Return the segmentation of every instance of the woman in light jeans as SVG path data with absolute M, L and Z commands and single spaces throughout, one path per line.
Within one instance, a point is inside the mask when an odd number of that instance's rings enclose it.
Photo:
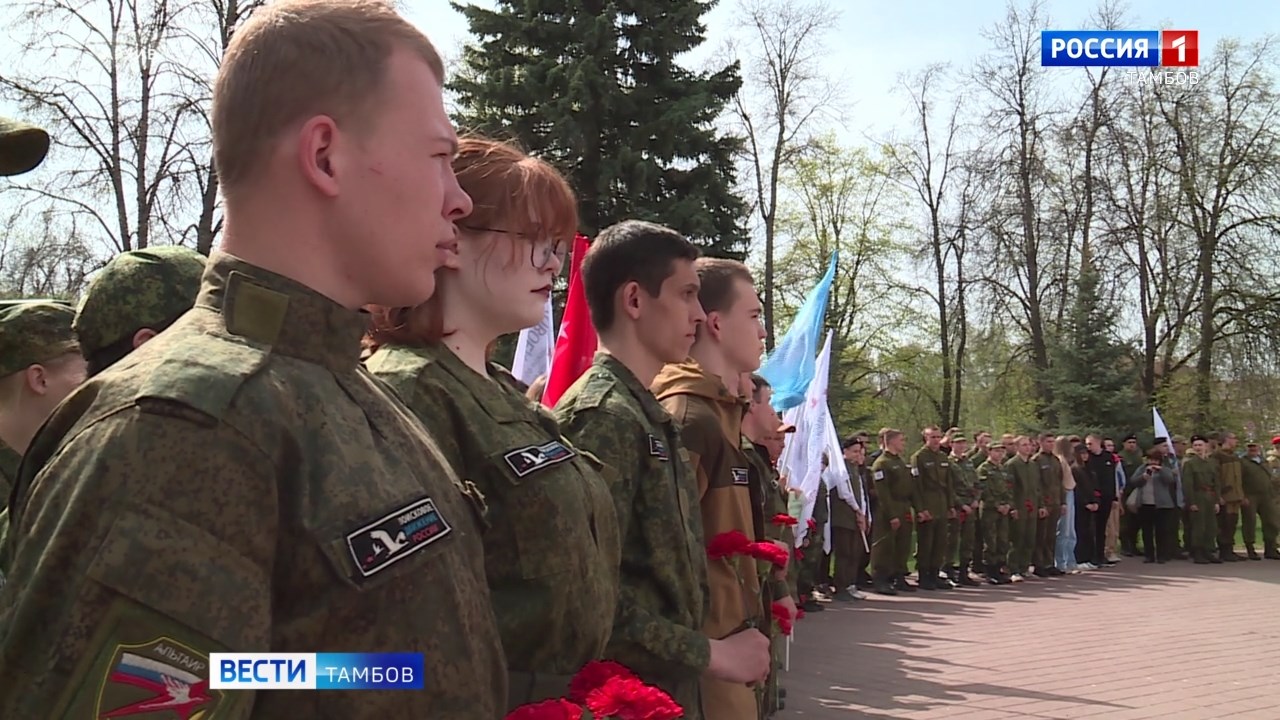
M 1066 511 L 1059 518 L 1056 532 L 1055 555 L 1055 567 L 1066 574 L 1078 574 L 1082 571 L 1077 566 L 1075 555 L 1075 548 L 1077 540 L 1075 520 L 1075 480 L 1071 470 L 1072 456 L 1072 443 L 1068 437 L 1060 436 L 1055 441 L 1054 452 L 1060 463 Z

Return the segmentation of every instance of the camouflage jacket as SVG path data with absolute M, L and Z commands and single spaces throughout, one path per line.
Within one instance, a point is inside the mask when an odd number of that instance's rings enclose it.
M 1063 471 L 1062 464 L 1058 457 L 1051 452 L 1045 452 L 1041 451 L 1032 457 L 1032 462 L 1037 465 L 1040 475 L 1040 485 L 1041 507 L 1055 508 L 1065 503 L 1065 491 L 1063 485 Z
M 1245 456 L 1241 460 L 1241 474 L 1244 493 L 1251 501 L 1264 502 L 1270 499 L 1270 487 L 1271 473 L 1262 457 Z
M 1221 502 L 1217 468 L 1213 461 L 1188 452 L 1184 459 L 1182 470 L 1184 490 L 1188 505 L 1193 504 L 1198 505 L 1200 510 Z
M 71 394 L 38 435 L 25 460 L 12 513 L 10 581 L 0 595 L 0 687 L 23 691 L 0 693 L 0 718 L 99 717 L 156 696 L 167 687 L 184 687 L 203 714 L 223 720 L 294 717 L 385 718 L 391 716 L 499 718 L 505 709 L 507 672 L 484 574 L 478 497 L 460 482 L 410 411 L 358 363 L 366 317 L 288 279 L 217 252 L 210 260 L 196 307 L 174 325 Z M 426 652 L 423 679 L 430 692 L 374 691 L 343 693 L 288 691 L 226 693 L 205 687 L 209 652 L 321 652 Z
M 483 532 L 485 570 L 509 668 L 518 671 L 571 675 L 587 662 L 603 655 L 616 605 L 620 550 L 615 509 L 598 460 L 576 449 L 563 438 L 555 421 L 515 391 L 505 370 L 491 365 L 489 378 L 481 377 L 441 343 L 425 348 L 383 347 L 365 362 L 369 370 L 392 387 L 438 441 L 445 456 L 460 476 L 475 483 L 484 495 L 487 510 Z M 524 698 L 521 702 L 548 698 Z
M 914 484 L 910 469 L 901 457 L 886 451 L 877 458 L 871 467 L 872 479 L 878 489 L 878 516 L 885 521 L 895 517 L 911 522 L 912 518 L 912 504 L 915 497 Z
M 976 469 L 967 457 L 958 457 L 953 454 L 950 459 L 952 474 L 952 485 L 954 492 L 956 506 L 976 504 L 981 499 L 981 490 Z
M 922 446 L 910 459 L 911 471 L 916 483 L 920 503 L 917 507 L 917 511 L 927 509 L 936 514 L 954 506 L 954 493 L 951 483 L 950 457 L 941 450 L 934 451 Z
M 1018 510 L 1013 506 L 1014 500 L 1014 478 L 1009 472 L 1006 466 L 996 463 L 988 459 L 979 466 L 976 471 L 979 481 L 982 487 L 981 499 L 983 503 L 985 513 L 993 513 L 999 505 L 1006 504 L 1010 505 L 1011 509 Z
M 612 490 L 622 541 L 618 610 L 606 654 L 641 675 L 644 679 L 678 695 L 674 699 L 685 708 L 697 707 L 697 681 L 710 663 L 709 639 L 701 632 L 708 610 L 707 565 L 695 476 L 674 420 L 627 367 L 608 353 L 597 353 L 590 368 L 570 387 L 558 402 L 554 412 L 566 437 L 617 471 Z
M 1029 458 L 1025 460 L 1015 454 L 1011 459 L 1004 463 L 1005 470 L 1009 473 L 1014 482 L 1013 495 L 1014 508 L 1021 513 L 1040 508 L 1045 506 L 1041 492 L 1041 479 L 1039 467 L 1034 461 Z

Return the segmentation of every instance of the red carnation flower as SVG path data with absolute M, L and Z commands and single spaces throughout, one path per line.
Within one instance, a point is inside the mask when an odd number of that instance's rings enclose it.
M 804 558 L 804 552 L 798 548 L 795 550 L 795 554 L 797 561 L 802 561 Z
M 585 703 L 586 699 L 590 692 L 602 686 L 613 677 L 624 677 L 638 679 L 634 673 L 624 666 L 612 661 L 591 661 L 585 665 L 574 675 L 569 684 L 569 699 L 577 703 Z
M 775 525 L 782 526 L 792 527 L 798 524 L 798 519 L 784 513 L 777 514 L 771 519 L 771 523 Z
M 602 686 L 592 691 L 587 698 L 586 705 L 593 715 L 599 718 L 616 718 L 620 720 L 674 720 L 683 716 L 683 710 L 661 689 L 647 685 L 637 679 L 616 676 L 611 678 Z
M 577 705 L 563 698 L 559 698 L 521 706 L 513 710 L 505 716 L 503 720 L 579 720 L 582 716 L 582 709 Z
M 810 532 L 816 532 L 818 526 L 816 522 L 810 517 L 807 521 L 807 527 Z
M 777 622 L 783 635 L 790 635 L 792 631 L 793 623 L 790 613 L 786 606 L 778 602 L 774 602 L 771 606 L 771 613 L 773 620 Z
M 795 615 L 795 620 L 799 620 L 805 618 L 805 611 L 801 608 L 797 608 L 796 617 Z
M 733 530 L 716 535 L 707 546 L 707 552 L 710 559 L 715 560 L 730 557 L 744 553 L 751 542 L 741 530 Z
M 772 543 L 758 542 L 749 544 L 746 550 L 746 554 L 754 558 L 770 562 L 779 568 L 785 568 L 787 564 L 789 555 L 787 551 Z

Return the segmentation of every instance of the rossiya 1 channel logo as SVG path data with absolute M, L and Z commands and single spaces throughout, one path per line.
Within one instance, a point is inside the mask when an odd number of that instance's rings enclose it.
M 1197 30 L 1121 31 L 1087 30 L 1072 31 L 1056 30 L 1043 30 L 1041 34 L 1041 65 L 1045 67 L 1122 67 L 1196 68 L 1199 64 L 1199 39 Z

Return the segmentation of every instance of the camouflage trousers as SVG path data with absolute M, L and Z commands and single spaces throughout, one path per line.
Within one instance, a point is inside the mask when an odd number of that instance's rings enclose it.
M 1036 517 L 1036 534 L 1033 558 L 1033 563 L 1038 570 L 1044 570 L 1054 567 L 1054 559 L 1058 524 L 1061 513 L 1061 506 L 1056 503 L 1048 507 L 1048 517 L 1042 518 Z
M 1200 509 L 1189 513 L 1191 521 L 1188 542 L 1189 549 L 1210 554 L 1215 551 L 1218 531 L 1217 523 L 1218 517 L 1213 511 L 1213 505 L 1197 505 Z
M 1248 496 L 1249 505 L 1241 508 L 1242 532 L 1244 544 L 1248 548 L 1256 547 L 1258 521 L 1261 520 L 1263 543 L 1264 548 L 1271 549 L 1276 547 L 1277 537 L 1277 519 L 1275 515 L 1275 507 L 1269 493 Z
M 952 566 L 961 566 L 973 563 L 973 567 L 978 567 L 979 561 L 975 550 L 979 543 L 977 542 L 979 522 L 978 514 L 974 513 L 969 515 L 963 519 L 957 518 L 948 521 L 947 563 Z
M 982 523 L 984 528 L 984 543 L 983 560 L 987 567 L 994 567 L 998 568 L 1007 564 L 1009 560 L 1010 548 L 1010 536 L 1011 518 L 1007 515 L 1003 515 L 995 511 L 990 511 L 984 514 Z
M 1031 562 L 1035 546 L 1037 522 L 1036 510 L 1027 511 L 1024 507 L 1018 507 L 1018 517 L 1010 520 L 1010 539 L 1011 547 L 1008 558 L 1008 564 L 1015 573 L 1025 571 Z

